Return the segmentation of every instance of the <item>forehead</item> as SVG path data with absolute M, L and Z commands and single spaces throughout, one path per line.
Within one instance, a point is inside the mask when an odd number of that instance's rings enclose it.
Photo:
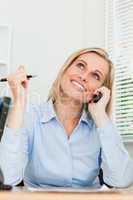
M 99 55 L 95 53 L 91 52 L 87 53 L 84 54 L 79 56 L 76 60 L 82 60 L 86 62 L 89 68 L 91 68 L 95 70 L 97 69 L 100 70 L 106 74 L 107 72 L 108 74 L 109 67 L 109 63 L 103 58 Z

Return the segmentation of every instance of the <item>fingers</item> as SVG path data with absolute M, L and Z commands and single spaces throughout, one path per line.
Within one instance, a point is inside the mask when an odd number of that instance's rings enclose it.
M 104 97 L 106 95 L 110 96 L 110 89 L 106 88 L 108 87 L 103 86 L 95 90 L 94 94 L 96 94 L 97 95 L 100 91 Z
M 27 84 L 28 80 L 27 79 L 25 67 L 21 65 L 21 67 L 20 65 L 16 71 L 16 73 L 9 75 L 7 79 L 10 86 L 21 85 L 24 87 L 28 85 Z
M 110 97 L 110 91 L 107 87 L 103 86 L 101 87 L 96 89 L 91 95 L 89 94 L 87 98 L 87 102 L 89 103 L 93 103 L 94 99 L 93 99 L 95 95 L 98 96 L 100 95 L 102 98 L 103 99 L 107 99 L 105 98 L 109 99 Z
M 17 74 L 17 78 L 21 81 L 19 82 L 27 81 L 26 70 L 25 71 L 25 66 L 21 65 L 20 65 L 17 70 L 16 72 Z
M 18 100 L 22 100 L 24 96 L 25 95 L 27 94 L 28 82 L 27 76 L 26 75 L 26 71 L 24 66 L 19 66 L 15 73 L 10 75 L 7 77 L 8 83 L 12 93 L 14 101 L 17 102 Z

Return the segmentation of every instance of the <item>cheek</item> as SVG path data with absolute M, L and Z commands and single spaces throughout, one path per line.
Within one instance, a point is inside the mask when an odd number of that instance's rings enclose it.
M 61 81 L 64 86 L 64 83 L 66 83 L 66 85 L 70 83 L 71 80 L 79 78 L 78 77 L 78 73 L 74 72 L 76 71 L 72 69 L 68 70 L 67 71 L 63 76 Z
M 61 85 L 60 83 L 62 90 L 63 88 L 63 91 L 67 90 L 69 86 L 69 78 L 68 74 L 67 74 L 63 75 L 63 76 L 61 80 Z
M 87 88 L 88 92 L 90 92 L 92 94 L 99 88 L 101 87 L 101 84 L 94 82 L 90 81 L 88 84 Z
M 79 70 L 79 68 L 74 65 L 70 66 L 67 70 L 67 74 L 70 76 L 77 75 L 81 74 L 81 70 Z

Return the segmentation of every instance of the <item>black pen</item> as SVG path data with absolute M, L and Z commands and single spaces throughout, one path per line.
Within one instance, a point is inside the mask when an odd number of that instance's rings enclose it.
M 27 79 L 28 79 L 36 77 L 36 75 L 27 75 Z M 0 82 L 6 82 L 7 80 L 7 78 L 2 78 L 1 77 Z

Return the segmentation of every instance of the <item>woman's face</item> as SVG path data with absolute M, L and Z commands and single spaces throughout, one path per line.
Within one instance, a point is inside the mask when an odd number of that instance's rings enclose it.
M 62 77 L 61 82 L 61 88 L 63 92 L 64 96 L 69 97 L 72 99 L 82 103 L 84 103 L 92 99 L 93 94 L 97 88 L 101 87 L 103 84 L 106 78 L 109 71 L 109 65 L 107 61 L 103 58 L 96 54 L 97 53 L 89 52 L 91 53 L 87 53 L 80 56 L 75 60 L 65 72 Z

